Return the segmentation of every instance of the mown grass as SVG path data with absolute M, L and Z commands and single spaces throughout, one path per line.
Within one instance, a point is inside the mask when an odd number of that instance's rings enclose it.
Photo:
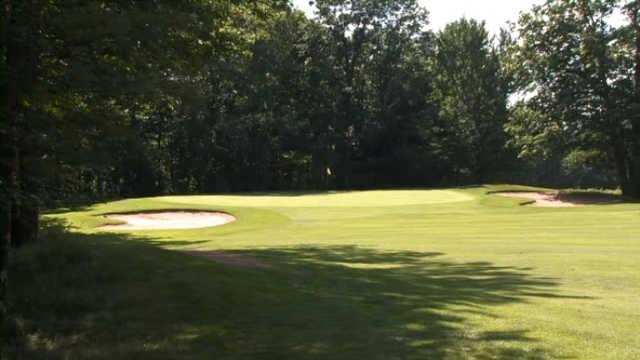
M 631 203 L 563 208 L 520 207 L 521 200 L 486 195 L 489 191 L 527 189 L 508 185 L 463 189 L 228 196 L 174 197 L 126 200 L 97 205 L 80 211 L 48 215 L 42 241 L 15 252 L 11 273 L 12 312 L 18 315 L 18 329 L 5 350 L 6 358 L 43 359 L 453 359 L 535 359 L 558 358 L 597 359 L 640 359 L 640 204 Z M 207 209 L 227 211 L 239 217 L 237 222 L 217 228 L 181 231 L 148 231 L 104 233 L 94 227 L 106 221 L 95 214 L 156 209 Z M 176 251 L 185 250 L 223 250 L 272 265 L 268 268 L 231 266 Z

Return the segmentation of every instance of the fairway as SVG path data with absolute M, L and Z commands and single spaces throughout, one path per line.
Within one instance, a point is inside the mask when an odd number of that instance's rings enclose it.
M 50 240 L 18 250 L 10 275 L 16 288 L 12 299 L 28 333 L 27 358 L 254 359 L 640 359 L 640 204 L 628 203 L 557 208 L 541 208 L 520 205 L 526 200 L 489 195 L 493 191 L 526 189 L 512 186 L 485 186 L 461 189 L 384 191 L 226 196 L 174 196 L 124 200 L 46 216 Z M 223 226 L 191 230 L 103 231 L 95 227 L 110 222 L 97 214 L 181 209 L 223 211 L 238 219 Z M 55 224 L 69 226 L 64 234 Z

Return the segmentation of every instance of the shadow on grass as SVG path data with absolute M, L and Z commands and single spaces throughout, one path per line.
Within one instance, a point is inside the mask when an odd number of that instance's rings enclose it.
M 512 189 L 507 188 L 503 190 L 491 190 L 485 193 L 488 195 L 494 195 L 502 193 L 510 193 L 514 194 L 521 193 L 537 193 L 549 195 L 553 195 L 553 199 L 575 205 L 616 205 L 629 203 L 632 204 L 639 203 L 640 200 L 619 194 L 605 191 L 587 190 L 561 190 L 540 191 L 525 189 Z M 535 200 L 521 202 L 521 205 L 528 205 L 533 204 Z
M 90 209 L 91 206 L 97 203 L 92 203 L 94 204 L 78 205 L 64 207 L 60 207 L 52 209 L 50 209 L 42 211 L 42 215 L 53 215 L 66 213 L 71 212 L 85 211 Z
M 536 297 L 560 297 L 553 290 L 558 284 L 552 279 L 531 276 L 528 269 L 498 266 L 488 262 L 455 263 L 442 258 L 442 254 L 425 252 L 385 252 L 352 246 L 284 248 L 231 252 L 238 255 L 255 257 L 275 265 L 272 269 L 227 266 L 199 257 L 161 249 L 149 243 L 153 239 L 117 234 L 81 234 L 49 227 L 43 240 L 16 253 L 11 268 L 11 309 L 20 325 L 5 354 L 8 359 L 56 359 L 60 358 L 119 359 L 409 359 L 473 358 L 486 359 L 540 359 L 558 356 L 528 335 L 527 329 L 481 330 L 476 322 L 500 318 L 490 306 L 526 302 Z
M 558 200 L 566 201 L 580 205 L 612 205 L 626 203 L 638 203 L 639 199 L 634 199 L 630 197 L 612 193 L 592 191 L 573 191 L 565 192 L 561 191 L 557 196 Z

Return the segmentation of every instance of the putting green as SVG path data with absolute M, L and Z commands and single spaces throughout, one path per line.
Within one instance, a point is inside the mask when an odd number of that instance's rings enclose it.
M 474 197 L 459 191 L 447 190 L 399 190 L 391 191 L 336 192 L 326 193 L 289 195 L 291 194 L 275 195 L 268 195 L 226 196 L 222 195 L 208 196 L 172 196 L 160 197 L 155 199 L 170 203 L 204 205 L 255 207 L 366 207 L 389 206 L 400 206 L 426 204 L 436 204 L 469 201 Z

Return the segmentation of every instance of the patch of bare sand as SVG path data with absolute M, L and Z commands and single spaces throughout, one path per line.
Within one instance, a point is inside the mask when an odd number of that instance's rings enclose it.
M 497 192 L 492 194 L 505 197 L 521 198 L 533 200 L 532 204 L 526 204 L 529 205 L 543 207 L 572 207 L 586 205 L 611 204 L 620 203 L 623 201 L 615 196 L 606 194 L 576 193 L 569 193 L 565 194 L 553 192 L 531 192 L 507 191 L 505 192 Z
M 218 212 L 196 211 L 168 211 L 166 212 L 154 212 L 123 214 L 113 214 L 103 215 L 104 218 L 116 220 L 123 222 L 122 224 L 106 225 L 97 228 L 104 230 L 159 230 L 182 229 L 193 229 L 218 226 L 233 222 L 237 219 L 229 214 Z
M 253 257 L 249 256 L 231 253 L 226 251 L 216 250 L 207 251 L 205 250 L 179 250 L 180 252 L 191 255 L 202 257 L 215 262 L 226 265 L 240 267 L 260 268 L 267 269 L 274 267 L 270 264 Z
M 499 196 L 517 198 L 521 198 L 533 200 L 534 202 L 530 205 L 542 207 L 573 207 L 577 205 L 575 203 L 571 202 L 564 201 L 559 199 L 557 193 L 529 192 L 520 192 L 515 191 L 511 192 L 502 192 L 492 193 Z

